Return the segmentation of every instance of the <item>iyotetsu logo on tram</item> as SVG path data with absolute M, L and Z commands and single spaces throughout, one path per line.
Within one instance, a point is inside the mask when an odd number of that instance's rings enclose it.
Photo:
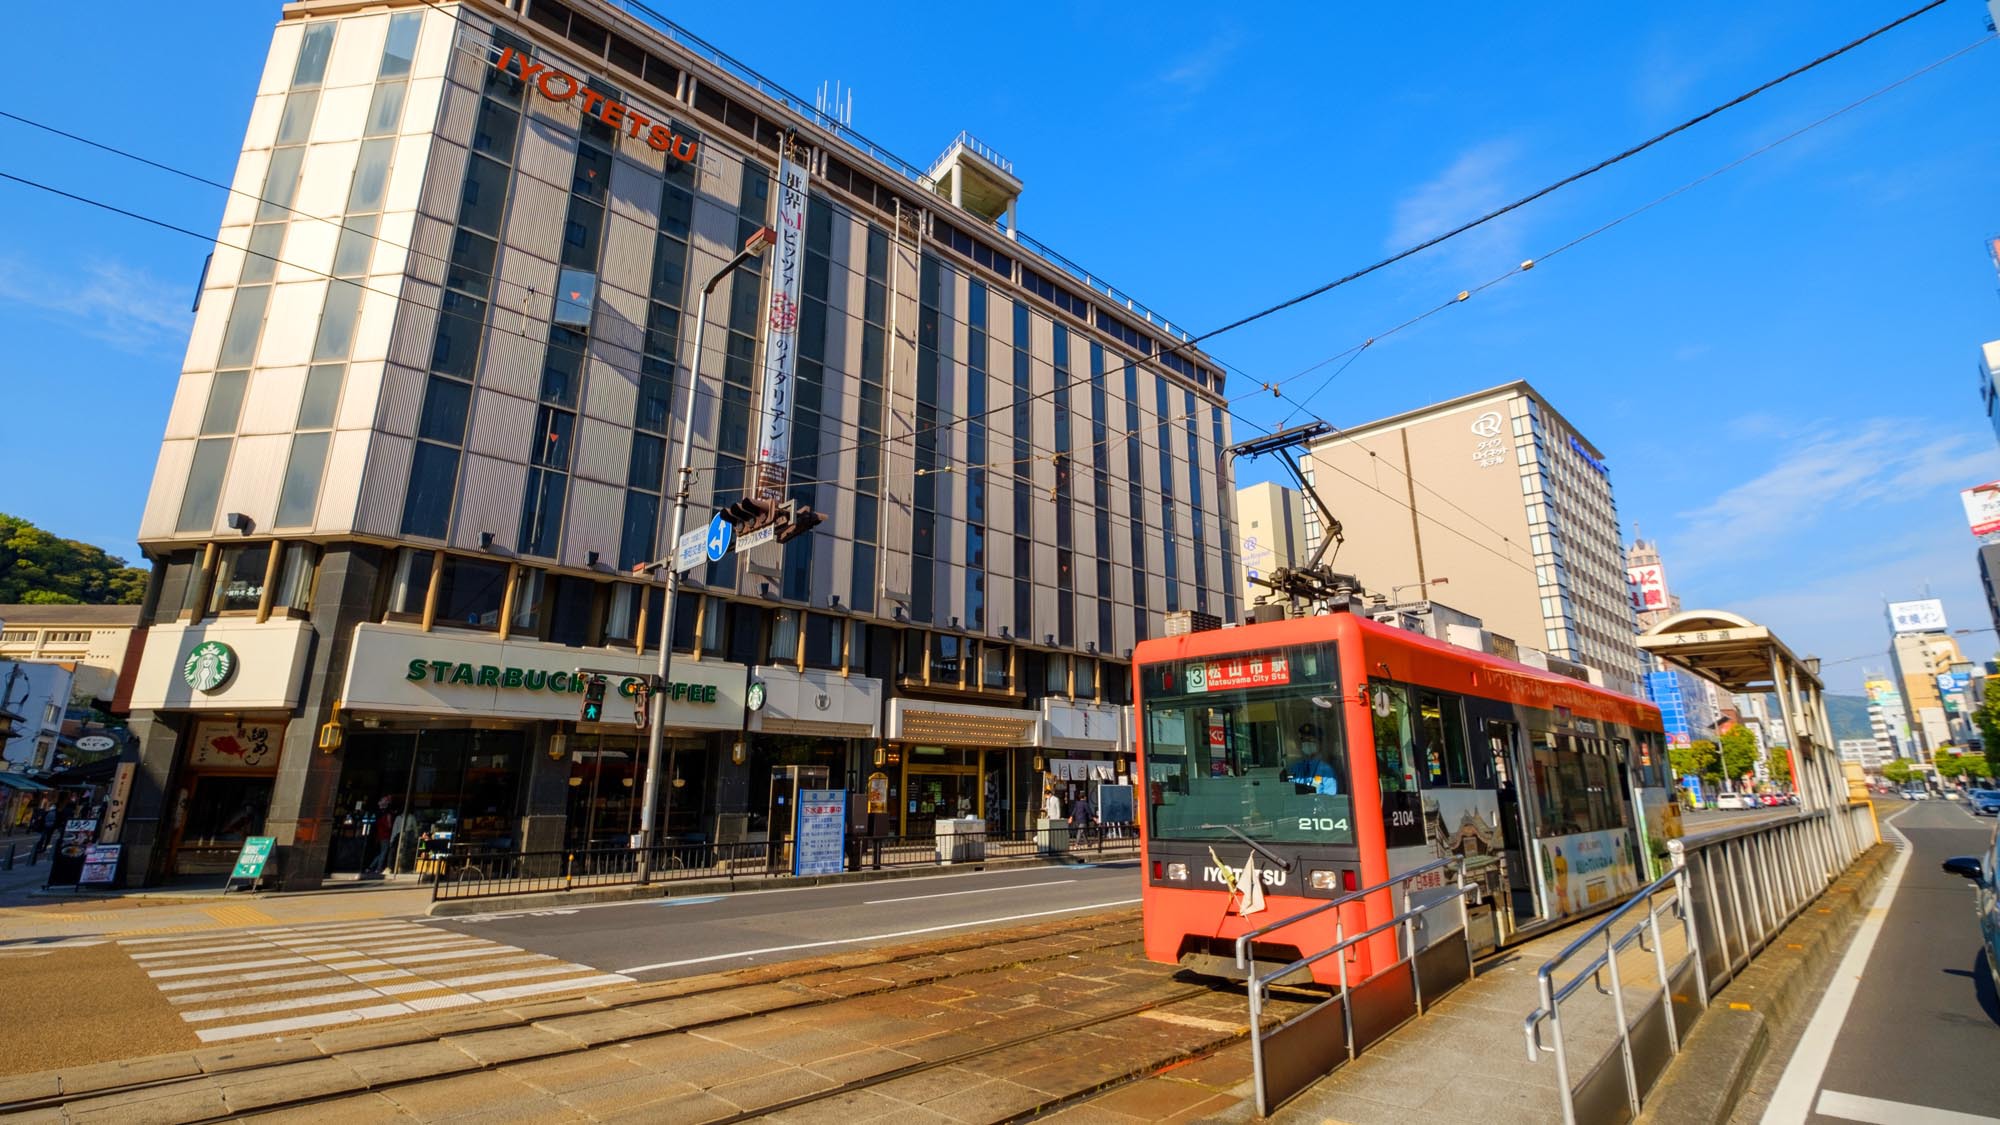
M 1243 868 L 1226 866 L 1204 866 L 1202 870 L 1202 881 L 1221 885 L 1232 885 L 1241 877 Z M 1280 869 L 1261 869 L 1256 872 L 1263 884 L 1272 887 L 1283 887 L 1286 883 L 1290 872 Z
M 633 107 L 585 86 L 581 80 L 546 63 L 532 62 L 525 53 L 510 46 L 504 48 L 493 64 L 496 69 L 519 78 L 536 89 L 544 99 L 558 102 L 581 98 L 582 112 L 615 130 L 622 128 L 632 139 L 644 139 L 650 147 L 684 162 L 692 162 L 696 157 L 698 141 L 681 137 L 669 124 L 657 124 Z M 511 66 L 517 59 L 519 64 L 518 72 Z

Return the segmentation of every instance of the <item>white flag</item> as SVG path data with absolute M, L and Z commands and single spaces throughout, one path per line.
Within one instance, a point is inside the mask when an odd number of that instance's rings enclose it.
M 1265 910 L 1265 904 L 1261 877 L 1255 866 L 1255 855 L 1253 851 L 1247 859 L 1239 877 L 1242 894 L 1238 912 L 1240 916 L 1247 916 Z

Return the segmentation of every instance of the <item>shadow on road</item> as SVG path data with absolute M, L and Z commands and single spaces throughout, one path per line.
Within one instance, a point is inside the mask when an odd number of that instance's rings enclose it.
M 1996 992 L 1993 970 L 1983 962 L 1991 955 L 1982 948 L 1976 955 L 1971 970 L 1942 970 L 1948 975 L 1967 977 L 1972 979 L 1981 1009 L 1996 1026 L 2000 1026 L 2000 993 Z

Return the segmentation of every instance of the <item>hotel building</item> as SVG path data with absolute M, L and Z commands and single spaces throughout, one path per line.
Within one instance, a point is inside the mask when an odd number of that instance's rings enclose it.
M 1238 617 L 1223 374 L 1167 320 L 1014 228 L 1019 182 L 1007 160 L 964 134 L 926 169 L 902 161 L 676 26 L 597 0 L 471 0 L 455 4 L 302 0 L 281 9 L 218 235 L 138 538 L 155 566 L 129 700 L 143 755 L 124 838 L 132 879 L 217 867 L 247 834 L 275 836 L 285 886 L 376 868 L 410 870 L 409 838 L 505 851 L 625 845 L 646 785 L 660 788 L 666 837 L 735 841 L 771 833 L 773 778 L 802 765 L 859 795 L 886 773 L 889 807 L 858 829 L 919 834 L 944 815 L 1024 828 L 1047 782 L 1069 789 L 1129 775 L 1129 652 L 1179 609 Z M 683 412 L 694 394 L 692 527 L 743 495 L 765 396 L 766 327 L 779 271 L 798 270 L 789 494 L 829 517 L 813 534 L 696 566 L 675 605 L 666 769 L 644 777 L 644 736 L 617 699 L 602 724 L 579 723 L 580 669 L 638 677 L 657 661 L 664 582 L 633 578 L 632 566 L 666 556 Z M 759 228 L 776 225 L 780 154 L 788 148 L 810 181 L 796 257 L 753 260 L 719 282 L 698 358 L 691 356 L 698 291 Z
M 1526 381 L 1517 381 L 1347 429 L 1314 445 L 1305 463 L 1309 478 L 1342 523 L 1345 539 L 1333 561 L 1374 593 L 1422 587 L 1448 579 L 1452 607 L 1480 618 L 1488 631 L 1598 672 L 1607 688 L 1645 698 L 1617 512 L 1603 454 Z

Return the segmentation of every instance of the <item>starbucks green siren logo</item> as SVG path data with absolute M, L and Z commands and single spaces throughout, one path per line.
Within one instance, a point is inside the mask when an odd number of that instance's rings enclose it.
M 183 666 L 182 675 L 185 682 L 199 691 L 212 692 L 223 686 L 232 676 L 237 664 L 236 655 L 230 647 L 220 642 L 211 640 L 202 642 L 194 647 Z

